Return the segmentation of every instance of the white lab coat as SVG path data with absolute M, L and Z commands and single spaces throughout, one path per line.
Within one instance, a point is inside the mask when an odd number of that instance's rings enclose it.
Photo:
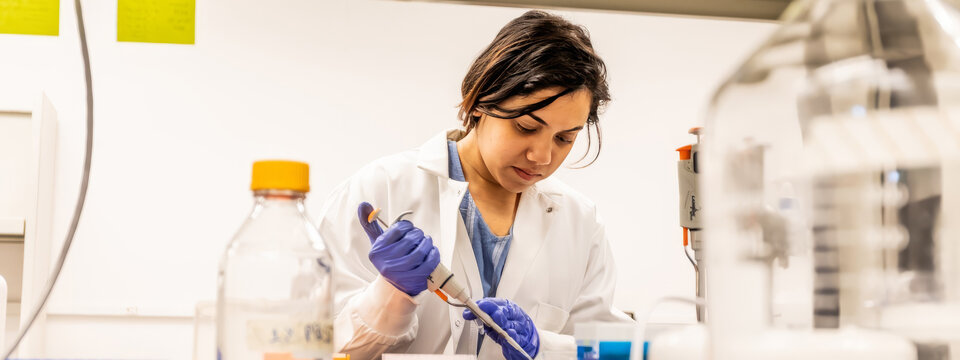
M 386 282 L 367 258 L 371 242 L 358 224 L 357 206 L 364 200 L 382 209 L 381 218 L 388 222 L 403 211 L 412 210 L 413 214 L 405 218 L 431 236 L 441 255 L 441 261 L 448 266 L 474 299 L 482 298 L 482 285 L 473 250 L 458 209 L 468 185 L 449 178 L 447 139 L 457 140 L 463 136 L 463 131 L 454 130 L 437 135 L 417 149 L 382 158 L 366 166 L 333 191 L 321 210 L 318 227 L 333 256 L 336 312 L 334 346 L 357 360 L 379 358 L 382 353 L 443 354 L 476 354 L 479 325 L 462 319 L 462 309 L 452 307 L 427 290 L 412 298 Z M 630 321 L 626 315 L 612 307 L 615 282 L 615 266 L 603 224 L 597 216 L 595 206 L 583 196 L 555 180 L 549 178 L 539 182 L 522 193 L 514 223 L 512 240 L 496 296 L 514 301 L 532 318 L 538 330 L 541 343 L 538 359 L 576 359 L 576 346 L 572 334 L 576 323 L 592 321 Z M 499 345 L 485 336 L 479 359 L 503 359 Z

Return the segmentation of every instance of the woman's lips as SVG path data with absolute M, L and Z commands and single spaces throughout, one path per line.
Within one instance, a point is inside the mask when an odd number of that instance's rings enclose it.
M 538 176 L 540 176 L 540 174 L 532 173 L 517 167 L 512 167 L 515 171 L 519 177 L 526 181 L 529 181 L 534 178 Z

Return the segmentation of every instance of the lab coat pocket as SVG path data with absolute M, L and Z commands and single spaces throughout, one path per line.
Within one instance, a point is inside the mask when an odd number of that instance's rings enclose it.
M 543 302 L 539 302 L 534 317 L 534 321 L 538 329 L 558 333 L 563 329 L 569 316 L 569 312 L 555 306 Z

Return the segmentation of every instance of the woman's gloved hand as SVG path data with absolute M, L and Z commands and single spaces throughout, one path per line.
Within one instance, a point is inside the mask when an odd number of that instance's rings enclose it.
M 425 235 L 423 231 L 413 226 L 411 222 L 404 220 L 393 225 L 385 233 L 376 222 L 367 222 L 368 217 L 373 208 L 369 203 L 363 202 L 357 210 L 361 225 L 371 241 L 372 247 L 367 256 L 384 278 L 399 290 L 404 292 L 411 296 L 415 296 L 427 288 L 427 277 L 436 268 L 440 261 L 440 256 L 437 248 L 433 245 L 431 237 Z
M 485 298 L 477 301 L 478 307 L 485 312 L 518 343 L 531 358 L 535 358 L 539 350 L 539 337 L 538 332 L 531 318 L 516 304 L 506 299 L 494 298 Z M 504 357 L 509 360 L 525 360 L 524 356 L 515 349 L 503 338 L 489 327 L 484 325 L 485 333 L 501 346 Z M 474 320 L 478 317 L 468 309 L 462 313 L 465 320 Z

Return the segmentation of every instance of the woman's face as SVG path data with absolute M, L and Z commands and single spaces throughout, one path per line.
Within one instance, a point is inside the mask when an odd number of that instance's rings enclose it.
M 584 88 L 559 97 L 550 105 L 526 115 L 513 119 L 504 119 L 486 115 L 482 116 L 476 128 L 477 145 L 485 166 L 495 181 L 508 191 L 519 193 L 535 183 L 551 175 L 563 163 L 579 133 L 584 127 L 590 112 L 591 102 L 591 94 Z M 526 96 L 509 98 L 498 106 L 505 109 L 515 109 L 538 102 L 559 93 L 563 88 L 550 88 L 538 91 Z

